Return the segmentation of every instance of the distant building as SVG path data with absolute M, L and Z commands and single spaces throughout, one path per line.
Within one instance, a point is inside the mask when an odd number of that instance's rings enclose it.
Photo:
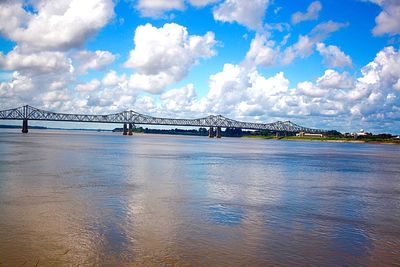
M 314 137 L 318 138 L 319 137 L 323 137 L 323 134 L 313 133 L 300 132 L 296 134 L 296 136 L 303 137 Z
M 357 133 L 355 133 L 355 136 L 367 136 L 368 134 L 362 129 Z

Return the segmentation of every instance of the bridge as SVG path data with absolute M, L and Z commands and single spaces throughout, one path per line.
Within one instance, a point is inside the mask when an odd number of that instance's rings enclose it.
M 10 109 L 0 111 L 0 120 L 22 120 L 22 133 L 28 133 L 28 120 L 41 121 L 54 121 L 77 122 L 106 123 L 116 123 L 123 124 L 123 135 L 132 135 L 132 131 L 136 124 L 153 125 L 185 126 L 204 127 L 209 127 L 209 137 L 221 137 L 221 128 L 237 128 L 253 130 L 266 130 L 278 133 L 283 132 L 297 132 L 320 133 L 326 132 L 324 130 L 309 128 L 300 126 L 288 121 L 279 121 L 271 123 L 265 123 L 243 122 L 227 118 L 221 115 L 211 115 L 206 117 L 195 119 L 188 119 L 166 118 L 154 117 L 146 115 L 130 110 L 113 114 L 103 115 L 71 114 L 54 112 L 43 110 L 27 105 L 16 108 Z

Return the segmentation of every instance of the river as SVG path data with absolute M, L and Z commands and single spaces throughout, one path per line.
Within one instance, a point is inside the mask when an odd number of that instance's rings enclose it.
M 238 138 L 210 139 L 206 137 L 158 135 L 145 135 L 123 136 L 119 133 L 35 130 L 25 135 L 16 130 L 0 130 L 0 266 L 57 266 L 61 265 L 154 266 L 269 266 L 273 265 L 296 266 L 312 265 L 327 266 L 381 266 L 400 265 L 400 145 L 389 145 L 262 140 Z

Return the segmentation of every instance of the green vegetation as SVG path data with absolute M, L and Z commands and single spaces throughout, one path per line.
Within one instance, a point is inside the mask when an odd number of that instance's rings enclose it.
M 326 132 L 323 137 L 311 136 L 296 136 L 296 133 L 284 132 L 277 132 L 265 130 L 259 131 L 244 131 L 238 128 L 227 128 L 221 132 L 222 137 L 238 137 L 251 138 L 264 139 L 287 140 L 312 141 L 339 142 L 369 143 L 383 143 L 400 144 L 400 140 L 389 134 L 385 134 L 373 135 L 369 133 L 363 136 L 354 136 L 348 133 L 344 134 L 334 130 Z M 208 129 L 204 128 L 185 130 L 187 129 L 152 129 L 140 127 L 132 129 L 134 133 L 164 134 L 183 135 L 208 136 Z M 115 128 L 113 132 L 122 132 L 123 128 Z
M 154 129 L 139 127 L 136 128 L 132 129 L 133 134 L 134 133 L 159 134 L 183 135 L 206 136 L 208 136 L 208 129 L 203 127 L 198 129 L 177 129 L 179 128 L 171 129 Z M 250 131 L 242 131 L 242 129 L 238 128 L 227 128 L 221 133 L 222 137 L 241 137 L 244 135 L 250 135 L 254 132 Z M 122 132 L 124 128 L 116 128 L 112 131 L 115 132 Z
M 362 135 L 356 135 L 348 133 L 343 134 L 334 130 L 326 132 L 323 137 L 313 136 L 296 136 L 296 133 L 284 132 L 277 132 L 265 130 L 257 131 L 244 131 L 239 128 L 227 128 L 221 132 L 222 137 L 238 137 L 251 138 L 264 139 L 287 140 L 310 141 L 341 142 L 368 143 L 381 143 L 400 144 L 400 139 L 393 135 L 389 134 L 380 134 L 374 135 L 371 133 L 366 133 Z M 131 129 L 135 133 L 158 134 L 183 135 L 208 136 L 208 128 L 190 129 L 154 129 L 139 127 Z M 62 129 L 60 128 L 51 128 L 39 126 L 31 126 L 28 128 L 37 129 Z M 21 126 L 13 125 L 0 125 L 0 128 L 21 128 Z M 122 132 L 123 128 L 115 128 L 112 132 Z M 103 131 L 104 130 L 86 129 L 87 130 Z M 83 129 L 68 129 L 71 130 L 85 130 Z
M 249 138 L 271 139 L 282 140 L 287 140 L 310 141 L 315 141 L 338 142 L 343 142 L 366 143 L 381 143 L 396 144 L 400 144 L 400 139 L 395 138 L 395 136 L 387 136 L 377 135 L 365 136 L 351 137 L 343 135 L 335 136 L 314 137 L 300 136 L 271 136 L 273 135 L 268 136 L 246 135 L 242 137 Z
M 19 125 L 0 125 L 0 128 L 9 129 L 19 129 L 22 127 Z M 34 129 L 48 129 L 47 127 L 39 126 L 29 126 L 29 128 Z

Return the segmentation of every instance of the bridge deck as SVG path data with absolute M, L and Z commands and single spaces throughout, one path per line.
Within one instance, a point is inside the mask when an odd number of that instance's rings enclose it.
M 211 115 L 203 118 L 193 119 L 160 118 L 141 114 L 131 110 L 113 114 L 103 115 L 71 114 L 51 112 L 25 105 L 17 108 L 0 111 L 0 119 L 5 120 L 29 120 L 52 121 L 81 122 L 106 123 L 127 123 L 153 125 L 193 126 L 198 127 L 224 127 L 258 130 L 284 131 L 289 132 L 301 132 L 320 133 L 325 132 L 324 130 L 309 128 L 297 125 L 289 121 L 279 121 L 272 123 L 258 123 L 237 121 L 224 117 L 221 115 Z

